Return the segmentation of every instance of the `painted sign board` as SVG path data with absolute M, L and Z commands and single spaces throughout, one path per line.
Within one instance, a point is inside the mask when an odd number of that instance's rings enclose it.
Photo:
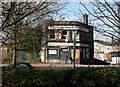
M 57 54 L 57 50 L 49 50 L 49 54 Z
M 48 42 L 48 46 L 64 46 L 62 47 L 67 46 L 73 46 L 75 44 L 71 43 L 64 43 L 60 42 L 62 43 L 58 42 L 60 43 L 56 42 Z M 89 44 L 77 43 L 76 42 L 76 46 L 90 47 L 89 46 Z
M 62 29 L 67 30 L 80 30 L 85 32 L 89 32 L 89 29 L 79 26 L 63 26 L 65 25 L 61 26 L 55 26 L 57 25 L 53 26 L 50 26 L 47 28 L 52 30 L 53 28 L 53 30 L 56 29 L 61 29 L 64 30 Z

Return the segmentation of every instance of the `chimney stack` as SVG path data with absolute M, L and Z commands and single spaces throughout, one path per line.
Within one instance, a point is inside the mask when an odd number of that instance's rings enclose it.
M 83 15 L 84 23 L 87 24 L 88 24 L 88 15 L 86 13 Z

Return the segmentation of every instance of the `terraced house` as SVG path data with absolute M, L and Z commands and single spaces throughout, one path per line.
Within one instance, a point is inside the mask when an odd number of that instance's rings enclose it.
M 47 32 L 48 32 L 46 40 L 46 43 L 44 48 L 40 53 L 42 62 L 53 63 L 65 63 L 66 61 L 66 57 L 72 57 L 73 59 L 73 50 L 75 50 L 75 59 L 75 63 L 85 64 L 89 64 L 93 63 L 94 48 L 93 41 L 93 27 L 88 25 L 88 17 L 86 13 L 84 16 L 84 23 L 79 22 L 75 21 L 52 21 L 50 26 L 48 26 Z M 75 46 L 75 49 L 74 48 Z

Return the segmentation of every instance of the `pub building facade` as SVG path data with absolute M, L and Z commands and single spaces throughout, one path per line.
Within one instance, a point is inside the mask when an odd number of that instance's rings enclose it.
M 85 14 L 84 17 L 84 23 L 79 22 L 75 21 L 52 21 L 50 27 L 49 25 L 47 30 L 48 34 L 47 36 L 48 36 L 46 40 L 46 45 L 42 54 L 43 55 L 41 56 L 45 58 L 42 58 L 44 62 L 49 63 L 66 63 L 66 57 L 72 57 L 73 59 L 73 47 L 75 44 L 75 63 L 78 64 L 93 64 L 94 47 L 93 42 L 93 27 L 88 25 L 87 14 Z M 68 60 L 68 63 L 70 63 L 70 60 Z M 74 41 L 75 39 L 75 43 L 74 45 Z M 74 36 L 75 33 L 75 38 Z

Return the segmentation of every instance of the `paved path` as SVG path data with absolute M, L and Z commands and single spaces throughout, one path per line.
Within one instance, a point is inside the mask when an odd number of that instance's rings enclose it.
M 38 67 L 36 66 L 41 67 L 73 67 L 73 64 L 62 64 L 48 63 L 39 63 L 35 64 L 30 64 L 33 66 Z M 75 64 L 76 67 L 120 67 L 120 65 L 87 65 L 79 64 Z M 7 66 L 9 64 L 0 64 L 0 66 Z
M 33 66 L 46 67 L 73 67 L 73 64 L 61 64 L 47 63 L 41 63 L 37 64 L 30 64 Z M 75 64 L 76 67 L 120 67 L 120 65 L 85 65 L 79 64 Z
M 68 69 L 71 68 L 69 69 L 73 68 L 73 64 L 62 64 L 48 63 L 39 63 L 37 64 L 31 64 L 32 66 L 38 69 Z M 120 71 L 120 65 L 85 65 L 79 64 L 75 64 L 76 68 L 83 67 L 117 67 Z M 0 66 L 6 66 L 9 64 L 0 64 Z
M 40 63 L 38 64 L 31 64 L 34 68 L 35 69 L 48 69 L 61 70 L 61 69 L 64 70 L 69 69 L 73 69 L 73 64 L 60 64 L 46 63 Z M 85 67 L 117 67 L 120 71 L 120 65 L 86 65 L 76 64 L 76 66 L 75 64 L 76 68 Z

